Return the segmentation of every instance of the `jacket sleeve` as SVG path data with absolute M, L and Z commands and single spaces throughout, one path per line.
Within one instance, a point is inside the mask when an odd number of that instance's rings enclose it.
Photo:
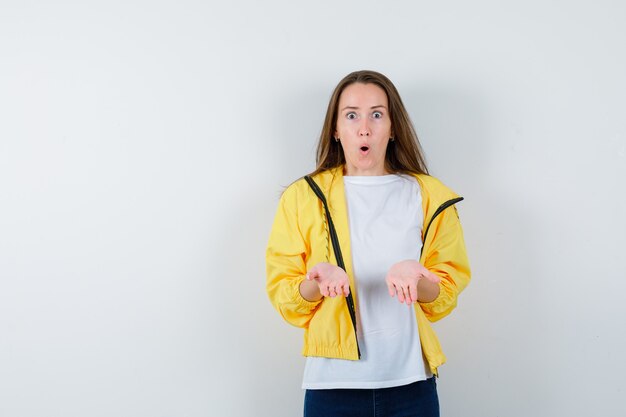
M 471 274 L 461 226 L 456 207 L 451 206 L 433 220 L 427 241 L 423 243 L 428 251 L 424 253 L 423 263 L 426 268 L 438 275 L 441 279 L 439 296 L 433 301 L 429 303 L 420 303 L 421 307 L 429 321 L 434 322 L 439 320 L 450 314 L 457 304 L 457 298 L 459 294 L 469 283 Z
M 283 193 L 276 213 L 266 252 L 266 266 L 267 276 L 266 289 L 271 302 L 285 320 L 296 327 L 306 327 L 313 316 L 317 305 L 322 301 L 311 302 L 304 299 L 301 295 L 299 289 L 300 283 L 305 279 L 306 271 L 306 261 L 309 247 L 302 234 L 298 222 L 297 197 L 295 187 L 291 186 Z

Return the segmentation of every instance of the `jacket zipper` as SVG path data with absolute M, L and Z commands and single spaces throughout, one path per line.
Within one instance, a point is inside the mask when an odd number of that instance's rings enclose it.
M 430 228 L 435 218 L 444 211 L 444 210 L 465 199 L 462 197 L 456 197 L 458 198 L 451 199 L 446 201 L 439 206 L 431 218 L 425 230 L 422 242 L 422 246 L 420 252 L 420 260 L 421 260 L 424 248 L 424 244 Z M 439 373 L 436 371 L 435 375 L 438 379 Z
M 458 198 L 451 199 L 441 204 L 437 209 L 431 218 L 425 230 L 422 242 L 422 247 L 420 253 L 420 261 L 421 259 L 424 248 L 424 244 L 430 228 L 435 218 L 440 214 L 446 209 L 451 206 L 465 199 L 462 197 L 456 197 Z
M 349 313 L 353 326 L 357 348 L 358 357 L 360 360 L 361 356 L 360 348 L 359 346 L 357 333 L 356 312 L 352 292 L 353 294 L 352 288 L 350 292 L 346 298 L 346 302 L 348 307 Z M 345 266 L 341 252 L 340 252 L 335 254 L 339 256 L 338 257 L 337 262 L 339 267 L 345 271 L 346 270 Z M 336 234 L 331 234 L 331 239 L 333 247 L 339 248 L 339 244 L 338 239 Z M 331 223 L 332 221 L 329 213 L 328 218 Z M 334 228 L 334 224 L 332 227 Z
M 304 176 L 305 179 L 316 195 L 321 201 L 325 210 L 332 245 L 337 262 L 337 266 L 346 271 L 346 270 L 342 254 L 340 249 L 338 237 L 330 213 L 325 196 L 315 181 L 310 176 Z M 356 314 L 353 296 L 353 289 L 350 287 L 350 293 L 345 297 L 351 321 L 353 326 L 358 355 L 358 359 L 362 358 L 358 341 L 357 329 Z

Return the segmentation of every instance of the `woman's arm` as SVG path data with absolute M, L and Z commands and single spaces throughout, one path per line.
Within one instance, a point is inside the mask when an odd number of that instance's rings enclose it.
M 456 209 L 453 205 L 442 212 L 433 222 L 430 229 L 429 235 L 424 243 L 424 252 L 421 261 L 425 268 L 440 278 L 439 286 L 440 292 L 436 298 L 429 302 L 420 302 L 420 306 L 428 319 L 432 322 L 437 321 L 450 314 L 456 306 L 459 293 L 468 285 L 471 275 L 462 229 Z
M 307 327 L 321 299 L 303 297 L 300 291 L 301 284 L 306 281 L 306 267 L 305 260 L 308 255 L 306 242 L 300 230 L 297 213 L 297 190 L 292 185 L 282 195 L 277 209 L 266 252 L 266 268 L 267 274 L 266 289 L 271 303 L 286 321 L 295 326 L 302 327 Z

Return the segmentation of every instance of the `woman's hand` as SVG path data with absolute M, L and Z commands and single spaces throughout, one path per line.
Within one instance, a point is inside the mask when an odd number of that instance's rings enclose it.
M 435 274 L 431 272 L 422 265 L 417 260 L 405 260 L 392 265 L 385 279 L 391 298 L 397 295 L 399 303 L 405 303 L 408 305 L 418 302 L 430 302 L 437 298 L 439 294 L 439 283 L 441 279 Z
M 309 270 L 306 276 L 306 280 L 315 282 L 317 285 L 321 294 L 326 297 L 346 296 L 350 294 L 349 279 L 345 271 L 337 266 L 323 262 L 324 263 L 319 263 Z

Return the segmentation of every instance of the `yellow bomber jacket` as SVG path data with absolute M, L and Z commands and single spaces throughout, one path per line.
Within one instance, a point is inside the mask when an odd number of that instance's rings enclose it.
M 357 339 L 345 297 L 324 298 L 315 302 L 306 301 L 299 292 L 299 286 L 308 270 L 320 262 L 336 263 L 323 206 L 321 202 L 303 178 L 289 186 L 282 195 L 275 217 L 266 252 L 267 281 L 266 286 L 269 297 L 273 305 L 288 323 L 305 329 L 303 355 L 355 360 L 359 359 Z M 423 265 L 441 278 L 439 297 L 431 303 L 418 303 L 414 305 L 423 354 L 432 372 L 437 375 L 437 368 L 446 361 L 437 337 L 430 324 L 446 316 L 456 307 L 458 294 L 466 287 L 470 279 L 470 270 L 460 223 L 454 203 L 459 197 L 437 179 L 427 175 L 415 175 L 421 188 L 424 219 L 423 239 L 427 230 L 420 261 Z M 343 166 L 317 174 L 313 178 L 325 195 L 337 233 L 355 305 L 358 311 L 358 301 L 355 290 L 358 283 L 354 279 L 351 261 L 350 235 L 343 179 Z

